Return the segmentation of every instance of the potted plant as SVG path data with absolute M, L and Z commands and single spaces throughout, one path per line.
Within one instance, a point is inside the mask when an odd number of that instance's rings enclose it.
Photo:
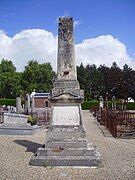
M 31 125 L 36 125 L 38 121 L 38 117 L 33 117 L 31 123 Z
M 32 121 L 32 117 L 30 116 L 28 116 L 27 121 L 27 123 L 31 123 Z

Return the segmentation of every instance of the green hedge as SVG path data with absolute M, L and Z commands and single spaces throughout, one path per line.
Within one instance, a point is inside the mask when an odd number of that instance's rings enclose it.
M 98 101 L 84 101 L 81 105 L 83 110 L 90 110 L 90 108 L 97 107 L 98 107 Z M 127 104 L 127 110 L 135 110 L 135 102 L 130 102 L 128 103 Z M 116 106 L 118 110 L 122 105 L 120 102 L 116 102 Z M 111 100 L 110 102 L 109 100 L 108 104 L 111 109 L 112 104 Z M 106 106 L 106 104 L 104 101 L 104 106 Z
M 98 107 L 98 101 L 84 101 L 81 105 L 83 110 L 90 110 L 90 108 L 97 107 Z
M 127 105 L 127 110 L 135 110 L 135 102 L 129 102 Z
M 8 105 L 12 106 L 16 106 L 16 99 L 9 99 L 1 98 L 0 101 L 0 105 L 4 105 L 8 106 Z
M 84 101 L 81 105 L 83 110 L 90 110 L 90 108 L 97 107 L 98 107 L 98 101 Z M 9 105 L 16 106 L 16 99 L 9 99 L 1 98 L 0 101 L 0 105 L 7 105 L 5 106 Z M 127 105 L 127 110 L 135 110 L 135 102 L 129 102 Z M 117 109 L 120 105 L 121 107 L 121 103 L 119 102 L 116 103 Z M 109 106 L 111 109 L 111 104 L 112 104 L 110 100 L 109 102 Z M 105 103 L 104 104 L 105 106 Z

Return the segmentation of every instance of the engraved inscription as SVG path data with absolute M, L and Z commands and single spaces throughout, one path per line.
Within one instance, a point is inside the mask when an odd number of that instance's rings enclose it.
M 80 123 L 79 107 L 77 106 L 56 106 L 55 108 L 54 106 L 53 113 L 52 125 L 79 125 Z M 63 112 L 65 113 L 62 113 Z

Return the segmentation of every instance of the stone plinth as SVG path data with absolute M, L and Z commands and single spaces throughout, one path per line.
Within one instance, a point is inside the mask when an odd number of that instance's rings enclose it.
M 99 155 L 96 150 L 92 145 L 93 144 L 87 144 L 86 139 L 86 134 L 84 129 L 83 126 L 52 126 L 48 129 L 47 136 L 47 141 L 45 147 L 42 147 L 37 150 L 36 156 L 33 157 L 30 162 L 31 165 L 46 166 L 98 166 L 100 163 Z
M 74 41 L 73 28 L 73 20 L 71 16 L 67 18 L 59 18 L 58 44 L 57 78 L 53 85 L 54 85 L 52 92 L 49 98 L 52 104 L 52 115 L 51 119 L 50 126 L 47 132 L 46 141 L 45 147 L 42 147 L 38 149 L 35 156 L 31 159 L 30 163 L 31 165 L 58 166 L 98 166 L 100 163 L 99 155 L 96 151 L 92 145 L 88 145 L 86 141 L 86 135 L 85 130 L 82 123 L 81 104 L 84 98 L 84 92 L 80 88 L 78 80 L 77 82 L 77 77 L 75 61 Z
M 31 135 L 39 132 L 45 128 L 45 126 L 36 126 L 38 125 L 31 126 L 29 122 L 28 124 L 27 121 L 28 116 L 27 115 L 8 113 L 4 113 L 4 121 L 1 125 L 0 123 L 0 134 L 7 135 Z

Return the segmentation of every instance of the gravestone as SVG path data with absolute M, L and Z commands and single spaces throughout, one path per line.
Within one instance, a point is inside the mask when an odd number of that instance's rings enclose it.
M 25 101 L 24 112 L 25 114 L 29 114 L 30 112 L 30 95 L 28 94 L 26 94 Z
M 34 94 L 31 98 L 32 103 L 31 104 L 31 112 L 34 113 L 35 111 L 35 105 Z
M 31 160 L 29 165 L 61 166 L 97 166 L 101 163 L 97 152 L 95 148 L 91 144 L 87 144 L 86 137 L 86 133 L 82 123 L 82 119 L 81 104 L 83 100 L 84 96 L 84 92 L 80 88 L 77 78 L 76 68 L 75 61 L 74 36 L 73 29 L 73 21 L 72 17 L 66 17 L 64 18 L 59 18 L 58 41 L 57 80 L 54 83 L 54 87 L 51 94 L 50 99 L 52 106 L 52 116 L 49 129 L 46 134 L 46 142 L 45 146 L 38 149 L 36 154 Z
M 16 113 L 18 114 L 22 112 L 21 99 L 22 98 L 18 97 L 16 99 Z

